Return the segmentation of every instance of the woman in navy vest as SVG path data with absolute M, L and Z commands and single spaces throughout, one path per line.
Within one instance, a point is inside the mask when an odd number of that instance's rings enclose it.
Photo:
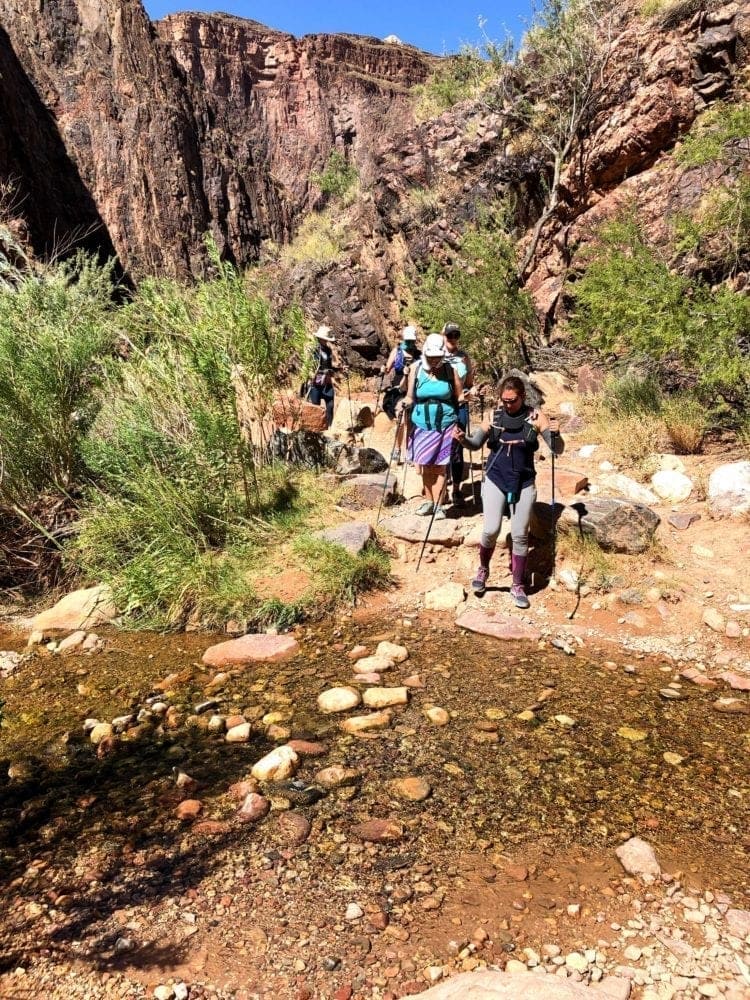
M 314 335 L 316 341 L 313 352 L 313 363 L 316 369 L 309 384 L 307 400 L 315 405 L 325 404 L 326 418 L 326 428 L 330 427 L 333 420 L 334 404 L 334 391 L 333 376 L 334 366 L 333 345 L 335 341 L 328 326 L 321 325 Z
M 526 609 L 530 606 L 525 590 L 525 576 L 528 553 L 528 529 L 536 494 L 534 457 L 539 446 L 538 439 L 540 435 L 555 456 L 563 453 L 564 443 L 558 431 L 556 423 L 541 411 L 532 409 L 525 402 L 526 387 L 522 379 L 510 375 L 500 384 L 500 407 L 469 437 L 458 425 L 453 436 L 463 445 L 475 450 L 488 441 L 489 451 L 482 491 L 484 520 L 480 548 L 480 564 L 472 584 L 473 591 L 479 595 L 484 593 L 489 575 L 490 564 L 506 509 L 510 510 L 512 546 L 511 566 L 512 572 L 511 594 L 517 607 Z

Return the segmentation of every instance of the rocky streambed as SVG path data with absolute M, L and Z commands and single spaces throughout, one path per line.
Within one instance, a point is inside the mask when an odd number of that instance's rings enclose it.
M 661 997 L 748 996 L 750 749 L 748 693 L 706 689 L 690 682 L 666 659 L 611 660 L 611 651 L 556 649 L 541 643 L 510 644 L 460 632 L 425 613 L 396 622 L 340 620 L 337 625 L 301 630 L 286 660 L 239 665 L 203 662 L 209 638 L 109 635 L 90 652 L 54 653 L 42 647 L 7 670 L 2 685 L 0 856 L 2 864 L 2 989 L 11 996 L 94 997 L 396 997 L 416 993 L 453 974 L 488 967 L 569 979 L 611 996 Z M 643 878 L 614 852 L 633 837 L 648 842 L 659 861 Z M 22 650 L 18 636 L 5 634 L 0 649 Z

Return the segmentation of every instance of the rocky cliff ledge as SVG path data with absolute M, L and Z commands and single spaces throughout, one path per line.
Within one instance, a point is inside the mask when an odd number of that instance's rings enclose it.
M 30 235 L 37 249 L 48 249 L 51 239 L 96 226 L 103 247 L 114 247 L 125 267 L 135 276 L 147 270 L 175 274 L 199 272 L 203 260 L 200 236 L 210 230 L 223 252 L 242 265 L 252 259 L 263 239 L 284 240 L 317 194 L 308 181 L 335 147 L 352 159 L 365 175 L 382 143 L 410 124 L 408 88 L 426 78 L 434 59 L 412 48 L 360 37 L 315 35 L 299 39 L 232 16 L 180 14 L 152 25 L 139 0 L 67 0 L 50 5 L 31 0 L 0 0 L 0 65 L 5 103 L 0 123 L 0 177 L 15 177 L 29 210 Z

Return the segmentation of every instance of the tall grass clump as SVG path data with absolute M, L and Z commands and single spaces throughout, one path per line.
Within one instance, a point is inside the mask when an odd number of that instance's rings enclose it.
M 314 581 L 308 597 L 309 602 L 321 609 L 333 606 L 341 601 L 354 602 L 359 594 L 386 585 L 390 579 L 390 563 L 386 552 L 373 545 L 368 545 L 359 555 L 353 555 L 342 546 L 303 534 L 295 543 L 294 550 L 314 573 Z
M 105 369 L 99 412 L 86 441 L 84 454 L 92 480 L 73 557 L 77 565 L 93 576 L 109 581 L 134 623 L 164 628 L 182 623 L 190 613 L 210 622 L 248 611 L 254 600 L 247 570 L 272 529 L 271 519 L 300 501 L 286 472 L 266 466 L 263 456 L 263 418 L 270 408 L 273 393 L 304 349 L 302 314 L 296 308 L 277 314 L 261 294 L 251 292 L 242 276 L 228 265 L 214 259 L 215 277 L 189 288 L 167 280 L 147 280 L 119 317 L 132 347 L 127 362 L 112 360 Z
M 33 503 L 42 494 L 66 495 L 82 475 L 82 441 L 97 411 L 97 391 L 105 358 L 111 353 L 116 339 L 112 319 L 113 270 L 82 254 L 67 262 L 22 275 L 14 286 L 0 284 L 0 504 L 16 509 Z
M 433 261 L 413 280 L 414 314 L 426 330 L 440 330 L 447 321 L 459 323 L 462 334 L 462 342 L 481 371 L 496 378 L 522 358 L 522 344 L 525 336 L 536 329 L 536 317 L 530 296 L 519 288 L 515 245 L 506 228 L 503 212 L 489 212 L 464 234 L 454 261 L 449 265 Z

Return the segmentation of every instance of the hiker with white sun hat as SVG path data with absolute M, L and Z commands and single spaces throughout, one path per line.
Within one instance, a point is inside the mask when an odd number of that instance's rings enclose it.
M 319 326 L 314 335 L 315 342 L 312 353 L 312 359 L 314 372 L 308 384 L 307 400 L 315 405 L 325 404 L 326 418 L 326 428 L 330 427 L 333 420 L 335 391 L 334 393 L 333 373 L 335 369 L 333 346 L 336 342 L 332 334 L 331 328 L 324 324 Z

